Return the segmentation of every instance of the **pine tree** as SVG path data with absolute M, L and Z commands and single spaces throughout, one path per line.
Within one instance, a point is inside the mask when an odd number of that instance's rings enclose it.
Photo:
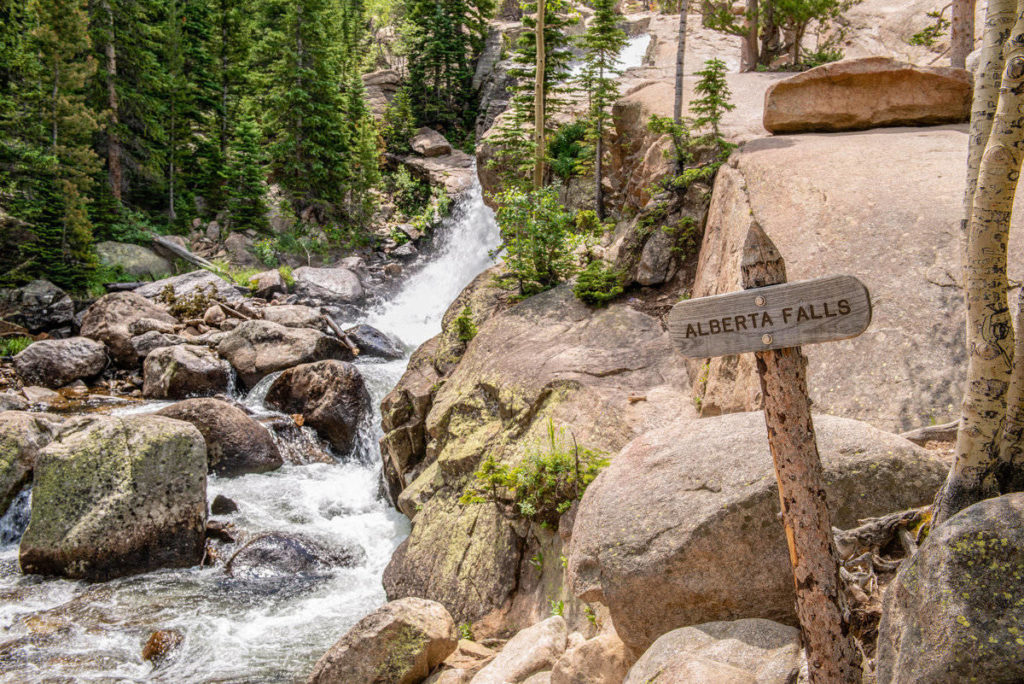
M 595 209 L 599 219 L 603 220 L 605 213 L 602 182 L 604 149 L 603 136 L 605 128 L 611 119 L 610 107 L 618 97 L 618 88 L 615 78 L 620 72 L 617 68 L 619 55 L 627 42 L 625 33 L 619 26 L 615 8 L 616 0 L 594 0 L 595 13 L 590 26 L 580 42 L 584 50 L 585 66 L 580 79 L 581 85 L 588 92 L 590 107 L 589 114 L 592 140 L 595 148 Z
M 347 122 L 350 154 L 350 181 L 347 189 L 346 212 L 349 218 L 359 227 L 364 226 L 368 221 L 372 213 L 374 204 L 370 190 L 378 185 L 380 180 L 378 135 L 375 122 L 366 103 L 366 94 L 361 76 L 354 71 L 349 78 L 344 95 L 344 115 Z
M 731 91 L 726 80 L 726 66 L 724 62 L 717 58 L 705 61 L 705 68 L 695 73 L 700 77 L 695 90 L 700 97 L 690 102 L 690 110 L 694 115 L 694 128 L 710 128 L 713 136 L 713 142 L 720 151 L 724 142 L 720 132 L 721 119 L 727 111 L 735 110 L 735 105 L 730 102 Z
M 398 154 L 406 154 L 411 151 L 410 142 L 416 131 L 416 121 L 412 107 L 412 101 L 407 89 L 403 87 L 396 93 L 391 102 L 384 111 L 381 133 L 388 151 Z
M 255 120 L 250 116 L 241 119 L 236 127 L 229 151 L 227 175 L 229 179 L 229 193 L 228 206 L 231 230 L 265 230 L 268 226 L 267 216 L 264 162 L 260 144 L 260 132 Z

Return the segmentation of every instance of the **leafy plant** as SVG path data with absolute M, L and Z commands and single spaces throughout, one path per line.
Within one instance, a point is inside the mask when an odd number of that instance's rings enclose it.
M 577 277 L 573 290 L 575 296 L 585 303 L 594 306 L 603 307 L 623 293 L 623 273 L 599 260 L 595 260 L 590 263 Z
M 552 172 L 561 179 L 566 180 L 580 173 L 582 165 L 587 162 L 592 154 L 592 150 L 584 143 L 587 132 L 587 124 L 583 121 L 577 121 L 562 126 L 556 130 L 549 144 L 550 163 Z
M 469 342 L 475 337 L 478 331 L 474 321 L 473 322 L 471 306 L 466 305 L 460 314 L 454 321 L 458 339 L 463 342 Z
M 293 275 L 293 271 L 291 267 L 287 265 L 278 266 L 278 270 L 282 278 L 288 287 L 294 286 L 295 280 Z
M 516 189 L 507 190 L 496 197 L 499 204 L 498 217 L 505 253 L 506 279 L 515 282 L 520 295 L 529 296 L 550 289 L 570 274 L 573 266 L 568 239 L 573 218 L 559 201 L 555 190 L 549 186 L 537 190 L 526 192 Z
M 549 599 L 550 611 L 551 616 L 562 616 L 564 612 L 564 600 L 557 600 Z
M 543 567 L 544 560 L 542 552 L 538 551 L 534 556 L 529 559 L 529 562 L 536 570 L 541 571 Z
M 459 503 L 472 504 L 489 502 L 511 509 L 512 514 L 541 523 L 554 524 L 560 515 L 569 509 L 573 502 L 581 498 L 586 488 L 609 462 L 606 453 L 572 444 L 568 446 L 563 429 L 555 429 L 553 422 L 549 420 L 547 428 L 547 439 L 542 447 L 529 449 L 520 464 L 513 467 L 499 462 L 490 455 L 479 465 L 472 482 L 464 491 Z
M 930 11 L 925 15 L 934 21 L 921 30 L 914 34 L 907 40 L 908 44 L 927 47 L 931 47 L 936 43 L 939 38 L 943 36 L 951 24 L 950 20 L 946 19 L 944 15 L 945 7 L 941 10 Z
M 462 622 L 458 627 L 459 634 L 461 639 L 471 640 L 470 641 L 474 640 L 474 636 L 471 623 L 467 622 Z
M 19 336 L 13 337 L 0 338 L 0 356 L 13 356 L 19 353 L 28 347 L 34 340 L 30 337 Z
M 804 69 L 811 69 L 829 63 L 841 60 L 844 56 L 844 52 L 840 49 L 836 48 L 823 48 L 805 54 L 800 66 Z
M 584 615 L 589 622 L 593 625 L 597 626 L 597 616 L 593 609 L 588 605 L 586 605 L 583 610 Z
M 272 267 L 278 265 L 277 250 L 277 241 L 272 238 L 261 238 L 254 243 L 254 251 L 257 258 L 265 265 Z

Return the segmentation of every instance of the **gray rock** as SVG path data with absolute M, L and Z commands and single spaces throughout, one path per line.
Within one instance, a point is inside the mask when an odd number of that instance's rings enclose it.
M 199 564 L 203 553 L 206 512 L 206 455 L 202 435 L 190 424 L 156 416 L 94 416 L 66 422 L 59 438 L 39 452 L 34 471 L 31 521 L 21 540 L 19 556 L 22 572 L 98 581 L 168 567 L 184 567 Z
M 275 294 L 287 292 L 287 286 L 285 281 L 280 272 L 276 269 L 272 269 L 256 274 L 250 281 L 254 294 L 258 297 L 269 300 L 272 299 Z
M 184 344 L 167 347 L 162 347 L 153 351 L 146 357 L 143 368 L 143 397 L 154 399 L 181 399 L 198 396 L 208 396 L 224 392 L 228 389 L 230 381 L 230 369 L 227 363 L 214 352 L 205 346 Z
M 436 157 L 451 154 L 452 150 L 451 144 L 438 132 L 428 127 L 420 127 L 409 142 L 410 146 L 414 152 L 425 157 Z
M 34 342 L 14 357 L 13 364 L 16 371 L 26 384 L 43 386 L 55 389 L 62 387 L 76 380 L 92 378 L 102 372 L 108 363 L 106 348 L 102 343 L 85 337 L 74 337 L 65 339 L 51 339 Z
M 232 283 L 207 270 L 197 270 L 189 273 L 162 279 L 142 286 L 133 291 L 136 294 L 149 299 L 157 299 L 168 285 L 172 287 L 176 297 L 186 297 L 198 294 L 212 294 L 231 305 L 239 304 L 243 301 L 244 297 L 237 287 Z
M 292 272 L 295 282 L 293 290 L 301 302 L 313 305 L 335 305 L 343 303 L 356 303 L 364 297 L 364 291 L 358 276 L 350 270 L 343 268 L 324 268 L 302 267 Z
M 60 422 L 44 414 L 9 410 L 0 412 L 0 516 L 3 516 L 20 490 L 30 482 L 32 471 L 39 453 L 54 437 L 59 427 Z
M 268 306 L 263 311 L 263 319 L 291 328 L 309 328 L 323 332 L 325 327 L 322 315 L 318 309 L 302 305 L 281 305 L 279 306 Z
M 320 658 L 308 680 L 308 684 L 374 684 L 386 682 L 390 684 L 419 684 L 457 647 L 457 634 L 453 619 L 443 606 L 435 602 L 417 598 L 407 598 L 388 603 L 361 620 Z
M 507 642 L 497 657 L 486 666 L 471 680 L 471 684 L 505 684 L 509 682 L 522 682 L 535 673 L 550 669 L 566 650 L 568 631 L 565 620 L 560 616 L 554 616 L 519 632 Z
M 746 619 L 730 622 L 714 622 L 674 630 L 659 637 L 631 668 L 622 684 L 788 684 L 796 682 L 801 663 L 800 633 L 796 628 L 763 619 Z
M 171 326 L 177 323 L 175 318 L 136 292 L 121 292 L 106 295 L 95 302 L 87 311 L 81 323 L 81 335 L 103 342 L 113 358 L 120 365 L 126 367 L 137 367 L 138 355 L 131 343 L 131 339 L 136 333 L 132 332 L 132 324 L 141 319 L 149 319 Z
M 365 558 L 365 554 L 360 547 L 336 548 L 307 537 L 278 532 L 271 532 L 256 536 L 236 551 L 225 566 L 225 571 L 229 576 L 240 579 L 253 580 L 269 579 L 301 575 L 311 577 L 326 575 L 338 568 L 350 567 L 360 564 Z
M 668 281 L 674 276 L 676 269 L 676 260 L 672 250 L 676 243 L 672 235 L 659 228 L 655 228 L 653 233 L 644 245 L 636 270 L 635 281 L 639 284 L 645 286 L 659 285 Z
M 352 451 L 359 426 L 370 409 L 370 398 L 362 377 L 357 368 L 352 364 L 336 360 L 328 360 L 300 365 L 285 371 L 273 382 L 266 396 L 266 404 L 288 414 L 302 414 L 305 424 L 315 429 L 323 438 L 327 439 L 338 453 L 343 455 Z
M 152 329 L 151 331 L 138 335 L 132 337 L 130 342 L 136 353 L 140 359 L 144 359 L 151 353 L 157 349 L 167 347 L 184 344 L 188 343 L 188 339 L 180 335 L 166 334 Z
M 0 412 L 9 411 L 22 411 L 29 409 L 29 403 L 25 398 L 12 391 L 8 390 L 0 393 Z
M 140 318 L 131 322 L 128 327 L 129 333 L 133 336 L 142 335 L 151 332 L 158 332 L 170 335 L 174 333 L 176 328 L 175 324 L 163 319 L 160 320 L 147 318 Z
M 224 401 L 211 398 L 196 398 L 186 400 L 160 410 L 156 414 L 190 423 L 199 429 L 205 440 L 209 469 L 223 477 L 229 477 L 275 470 L 284 463 L 273 438 L 265 427 L 245 414 L 242 410 Z
M 46 280 L 35 280 L 19 288 L 0 290 L 0 318 L 22 325 L 33 333 L 70 325 L 74 317 L 74 305 L 70 296 L 54 284 Z
M 757 412 L 678 422 L 643 434 L 624 448 L 586 491 L 575 519 L 568 564 L 570 586 L 577 598 L 607 604 L 619 636 L 634 653 L 643 653 L 658 636 L 678 627 L 714 621 L 759 617 L 791 624 L 795 623 L 795 598 L 787 545 L 780 520 L 777 488 L 763 415 Z M 821 415 L 814 417 L 818 445 L 825 471 L 826 492 L 834 526 L 844 529 L 854 527 L 858 520 L 929 503 L 944 479 L 949 466 L 942 459 L 900 437 L 853 420 Z
M 352 358 L 351 351 L 336 338 L 309 329 L 289 328 L 269 321 L 251 320 L 242 323 L 219 339 L 216 349 L 221 356 L 227 359 L 236 370 L 246 387 L 251 387 L 267 374 L 302 364 L 330 359 L 347 360 Z
M 367 324 L 360 324 L 344 331 L 352 340 L 360 350 L 360 355 L 364 357 L 375 357 L 389 359 L 401 359 L 405 354 L 401 343 L 385 333 Z
M 1001 684 L 1024 681 L 1024 525 L 1024 494 L 1017 493 L 986 500 L 968 507 L 933 530 L 914 556 L 902 566 L 885 593 L 877 653 L 877 681 L 881 684 L 953 684 L 961 682 L 981 682 Z
M 174 268 L 171 262 L 145 247 L 135 244 L 106 241 L 96 244 L 96 251 L 101 263 L 107 266 L 120 267 L 128 274 L 137 278 L 148 278 L 155 279 L 164 277 L 173 272 Z
M 228 253 L 231 263 L 243 266 L 258 266 L 261 262 L 256 257 L 253 252 L 254 240 L 235 230 L 224 240 L 224 246 Z
M 396 248 L 392 253 L 396 257 L 408 259 L 417 256 L 419 252 L 413 243 L 407 242 Z

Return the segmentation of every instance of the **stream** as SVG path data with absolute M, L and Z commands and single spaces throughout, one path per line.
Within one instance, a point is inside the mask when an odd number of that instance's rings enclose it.
M 380 577 L 395 547 L 409 534 L 409 522 L 382 498 L 378 440 L 381 436 L 379 403 L 403 375 L 411 351 L 440 331 L 441 316 L 463 288 L 491 263 L 490 251 L 498 246 L 498 229 L 477 182 L 436 233 L 434 249 L 394 294 L 353 320 L 339 321 L 343 328 L 363 321 L 402 340 L 407 355 L 399 361 L 361 360 L 357 362 L 372 397 L 373 415 L 362 427 L 354 454 L 328 464 L 286 465 L 275 472 L 231 478 L 208 477 L 207 501 L 222 493 L 240 506 L 235 514 L 217 517 L 248 533 L 275 531 L 302 534 L 342 546 L 355 543 L 367 552 L 364 565 L 336 570 L 326 578 L 289 580 L 257 586 L 227 577 L 221 567 L 164 570 L 95 584 L 22 575 L 18 566 L 18 540 L 27 522 L 31 494 L 23 492 L 0 521 L 0 682 L 225 682 L 240 683 L 305 681 L 316 660 L 359 619 L 386 602 Z M 176 629 L 186 637 L 181 647 L 158 667 L 142 659 L 140 650 L 151 633 L 157 629 Z M 270 379 L 237 398 L 256 414 L 273 414 L 262 403 Z M 152 412 L 172 402 L 141 402 L 128 408 L 110 409 L 115 414 Z

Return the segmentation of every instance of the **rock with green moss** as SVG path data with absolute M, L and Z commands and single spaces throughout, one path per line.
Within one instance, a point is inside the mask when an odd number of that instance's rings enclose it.
M 904 564 L 885 592 L 877 649 L 877 681 L 881 684 L 952 684 L 962 682 L 984 682 L 988 684 L 1008 684 L 1024 680 L 1024 501 L 1024 492 L 981 501 L 959 513 L 934 530 L 910 561 Z
M 0 411 L 0 517 L 4 514 L 20 490 L 30 481 L 33 468 L 38 454 L 53 438 L 59 427 L 59 421 L 44 414 L 21 411 Z
M 240 324 L 221 338 L 217 344 L 217 352 L 231 363 L 246 387 L 251 387 L 267 374 L 302 364 L 331 359 L 352 360 L 353 356 L 350 350 L 335 337 L 326 335 L 318 331 L 305 328 L 291 328 L 265 320 L 249 320 Z
M 308 681 L 309 684 L 417 684 L 427 678 L 431 671 L 435 668 L 457 648 L 458 636 L 453 619 L 443 606 L 433 601 L 411 597 L 389 603 L 362 619 L 319 659 Z
M 41 451 L 36 459 L 30 524 L 21 540 L 19 556 L 22 572 L 98 581 L 169 567 L 186 567 L 198 564 L 203 555 L 206 514 L 206 450 L 202 434 L 189 423 L 157 416 L 91 416 L 66 422 L 59 438 Z
M 107 241 L 96 244 L 96 251 L 101 263 L 106 266 L 119 267 L 127 274 L 139 278 L 161 278 L 173 272 L 173 266 L 170 262 L 146 247 L 134 244 Z

